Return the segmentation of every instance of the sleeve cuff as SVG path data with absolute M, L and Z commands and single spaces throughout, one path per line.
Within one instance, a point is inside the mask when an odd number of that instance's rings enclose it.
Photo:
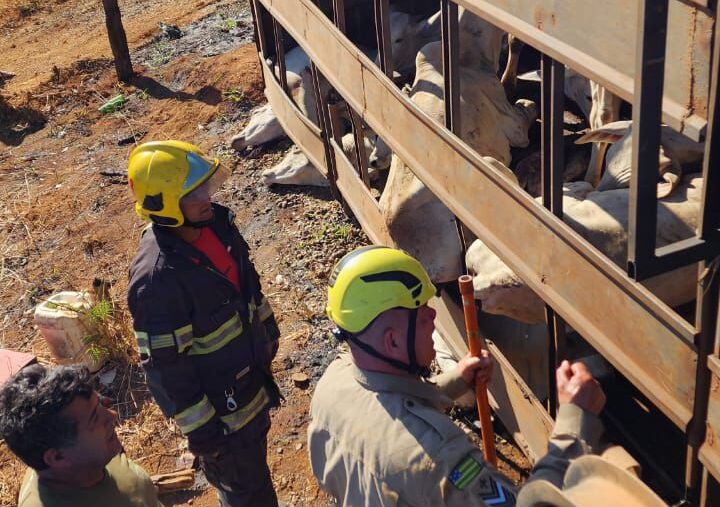
M 564 404 L 559 407 L 555 424 L 553 435 L 556 436 L 565 434 L 576 435 L 592 447 L 596 448 L 604 430 L 602 422 L 598 417 L 574 404 Z
M 457 370 L 452 370 L 454 371 L 445 372 L 435 376 L 432 378 L 432 382 L 436 384 L 438 388 L 444 395 L 453 400 L 456 400 L 471 390 L 462 378 L 457 372 Z

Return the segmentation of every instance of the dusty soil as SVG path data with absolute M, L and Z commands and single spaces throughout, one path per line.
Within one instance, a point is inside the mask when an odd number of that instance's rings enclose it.
M 323 316 L 324 288 L 332 264 L 351 248 L 369 241 L 355 223 L 348 219 L 326 189 L 268 189 L 260 182 L 260 171 L 280 158 L 291 145 L 286 141 L 238 154 L 228 148 L 229 139 L 247 120 L 251 109 L 264 101 L 247 2 L 191 0 L 120 1 L 137 77 L 130 86 L 116 83 L 99 2 L 87 0 L 0 0 L 0 39 L 1 69 L 17 74 L 0 91 L 0 347 L 33 352 L 43 363 L 53 360 L 32 323 L 34 305 L 56 291 L 88 289 L 95 277 L 113 283 L 110 293 L 115 306 L 103 345 L 113 350 L 113 359 L 100 373 L 99 389 L 113 398 L 120 417 L 119 433 L 129 455 L 153 475 L 192 465 L 184 440 L 172 422 L 166 421 L 148 395 L 139 367 L 125 303 L 126 275 L 143 225 L 134 214 L 127 186 L 126 161 L 136 142 L 170 138 L 190 140 L 235 169 L 218 200 L 232 207 L 238 214 L 237 222 L 254 251 L 254 259 L 282 330 L 281 347 L 274 367 L 286 401 L 274 413 L 269 442 L 269 460 L 279 497 L 291 505 L 329 505 L 331 500 L 319 490 L 310 472 L 304 441 L 312 387 L 337 352 L 328 337 L 329 323 Z M 0 507 L 14 505 L 24 468 L 0 442 Z M 165 505 L 215 506 L 215 494 L 199 474 L 194 489 L 162 497 Z M 517 451 L 501 440 L 502 468 L 519 481 L 527 471 Z M 115 114 L 102 115 L 97 108 L 117 93 L 125 94 L 126 106 Z M 158 21 L 178 25 L 184 34 L 176 40 L 158 30 Z M 312 378 L 309 389 L 296 388 L 289 377 L 299 371 Z

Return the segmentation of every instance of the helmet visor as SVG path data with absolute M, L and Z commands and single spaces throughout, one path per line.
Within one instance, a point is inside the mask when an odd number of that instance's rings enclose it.
M 205 201 L 211 198 L 220 188 L 230 175 L 230 170 L 226 167 L 222 165 L 218 165 L 212 175 L 186 195 L 182 197 L 181 201 Z

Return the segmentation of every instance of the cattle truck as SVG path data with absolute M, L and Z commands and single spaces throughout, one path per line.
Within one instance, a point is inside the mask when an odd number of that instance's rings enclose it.
M 715 0 L 572 0 L 439 0 L 390 2 L 386 0 L 251 0 L 257 44 L 268 100 L 287 134 L 329 181 L 332 192 L 376 244 L 395 245 L 368 176 L 367 155 L 360 150 L 352 163 L 341 148 L 340 137 L 349 124 L 357 140 L 371 128 L 456 217 L 459 237 L 477 237 L 543 301 L 546 316 L 544 349 L 546 386 L 540 398 L 494 337 L 491 317 L 481 313 L 481 324 L 498 367 L 488 390 L 494 410 L 531 462 L 543 455 L 555 410 L 554 366 L 570 354 L 571 342 L 582 342 L 612 367 L 604 382 L 609 398 L 605 424 L 644 468 L 645 476 L 667 502 L 680 505 L 720 505 L 720 340 L 717 261 L 720 250 L 720 133 L 718 99 L 720 35 L 716 21 L 720 4 Z M 460 116 L 458 9 L 465 9 L 525 43 L 540 64 L 538 143 L 542 199 L 534 199 L 458 137 Z M 632 174 L 629 184 L 626 257 L 619 266 L 563 221 L 564 108 L 563 81 L 568 69 L 593 81 L 624 101 L 624 115 L 632 121 Z M 394 67 L 391 8 L 426 17 L 440 11 L 443 74 L 444 124 L 429 119 L 402 90 Z M 659 246 L 656 242 L 658 161 L 662 124 L 703 145 L 702 160 L 693 168 L 704 181 L 695 229 L 686 239 Z M 298 45 L 309 55 L 313 90 L 317 97 L 317 121 L 310 121 L 292 100 L 285 72 L 285 52 Z M 679 308 L 666 305 L 643 283 L 652 278 L 690 265 L 696 300 Z M 455 357 L 465 354 L 463 315 L 450 285 L 432 303 L 438 312 L 437 327 Z M 378 56 L 371 60 L 360 46 L 374 47 Z

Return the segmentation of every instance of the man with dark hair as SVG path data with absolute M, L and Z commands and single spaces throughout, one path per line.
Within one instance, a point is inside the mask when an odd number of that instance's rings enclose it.
M 115 430 L 117 414 L 104 406 L 99 396 L 91 386 L 87 369 L 61 366 L 50 369 L 40 365 L 31 365 L 20 371 L 0 388 L 0 438 L 4 438 L 11 451 L 30 467 L 21 487 L 18 503 L 19 507 L 81 507 L 85 506 L 120 507 L 161 507 L 156 491 L 148 475 L 125 456 Z

